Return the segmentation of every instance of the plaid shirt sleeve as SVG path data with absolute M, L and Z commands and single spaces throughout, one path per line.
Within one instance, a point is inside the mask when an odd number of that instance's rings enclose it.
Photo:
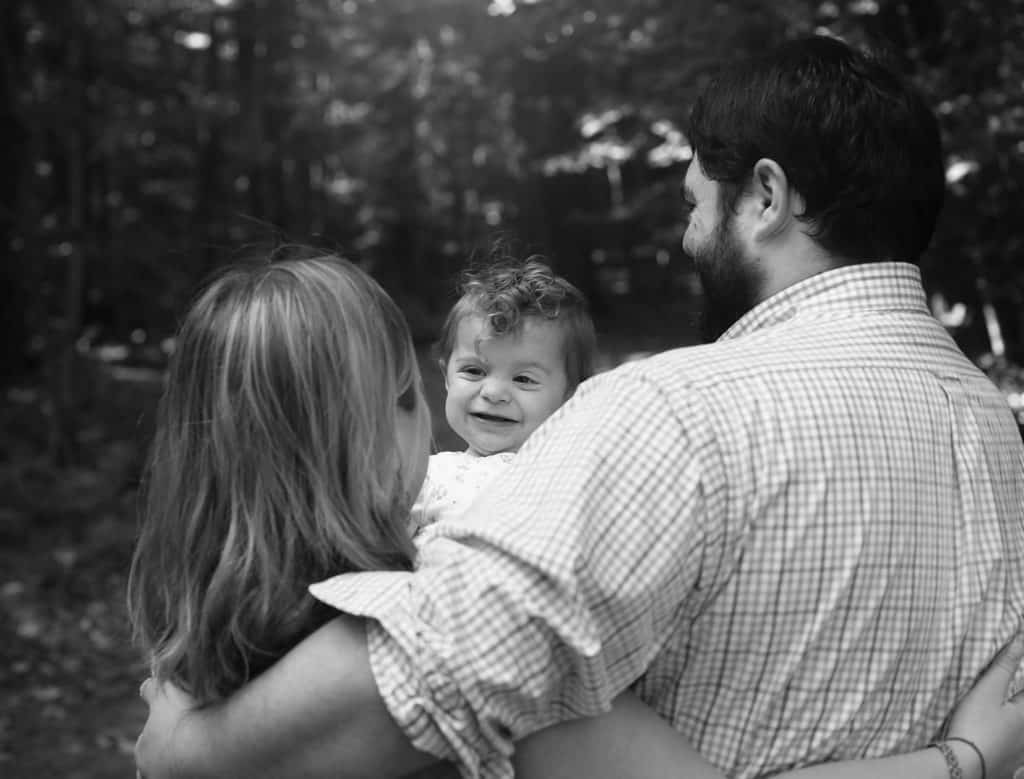
M 459 523 L 437 523 L 415 573 L 368 573 L 343 575 L 311 587 L 313 594 L 343 611 L 373 618 L 368 627 L 370 658 L 379 690 L 393 717 L 418 749 L 458 762 L 464 776 L 510 777 L 513 742 L 552 723 L 608 710 L 611 700 L 638 678 L 686 617 L 694 615 L 725 572 L 723 533 L 718 521 L 723 491 L 719 456 L 697 397 L 672 402 L 639 372 L 627 366 L 587 382 L 570 402 L 537 431 L 513 462 Z

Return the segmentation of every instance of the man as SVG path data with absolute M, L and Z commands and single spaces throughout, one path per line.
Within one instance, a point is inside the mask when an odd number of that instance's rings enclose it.
M 720 768 L 736 777 L 752 777 L 814 762 L 879 755 L 923 746 L 935 735 L 959 695 L 1018 629 L 1024 609 L 1024 449 L 1004 398 L 964 356 L 928 311 L 915 262 L 929 243 L 943 197 L 943 164 L 936 121 L 920 97 L 890 71 L 835 40 L 814 37 L 724 69 L 694 105 L 689 136 L 696 152 L 683 187 L 691 212 L 684 242 L 705 284 L 716 342 L 632 363 L 591 380 L 525 444 L 512 468 L 457 522 L 439 526 L 416 573 L 350 574 L 313 587 L 315 594 L 349 614 L 321 630 L 225 705 L 180 718 L 165 700 L 154 709 L 137 754 L 146 774 L 278 776 L 395 776 L 439 757 L 455 760 L 467 776 L 509 777 L 513 742 L 551 724 L 604 711 L 615 696 L 630 687 Z

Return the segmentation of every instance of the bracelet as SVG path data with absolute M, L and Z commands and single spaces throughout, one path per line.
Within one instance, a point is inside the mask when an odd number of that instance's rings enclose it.
M 949 772 L 950 779 L 963 779 L 963 774 L 955 754 L 953 750 L 946 741 L 939 741 L 928 744 L 928 748 L 935 748 L 939 750 L 945 760 L 947 768 Z
M 971 741 L 965 738 L 959 737 L 947 737 L 945 741 L 957 741 L 965 744 L 975 751 L 978 757 L 981 767 L 981 779 L 986 779 L 986 763 L 983 755 L 980 749 Z

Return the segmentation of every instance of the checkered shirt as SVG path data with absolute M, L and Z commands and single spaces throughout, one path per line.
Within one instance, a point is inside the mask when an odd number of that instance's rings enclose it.
M 961 353 L 927 308 L 917 269 L 901 262 L 845 267 L 809 278 L 755 307 L 715 344 L 681 349 L 626 365 L 592 379 L 526 443 L 514 462 L 459 522 L 437 524 L 414 573 L 364 573 L 342 576 L 311 587 L 316 596 L 345 611 L 367 616 L 370 659 L 379 690 L 393 717 L 417 748 L 458 762 L 465 777 L 509 777 L 513 741 L 554 722 L 605 711 L 615 696 L 630 686 L 719 767 L 735 778 L 769 774 L 797 765 L 912 750 L 932 738 L 957 699 L 1020 625 L 1024 605 L 1024 449 L 1006 400 Z

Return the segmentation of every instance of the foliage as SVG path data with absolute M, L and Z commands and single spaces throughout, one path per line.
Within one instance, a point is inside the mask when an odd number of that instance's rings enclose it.
M 1024 25 L 1023 0 L 1005 0 L 1002 13 L 980 0 L 959 0 L 939 6 L 920 0 L 833 2 L 745 0 L 647 0 L 626 4 L 602 0 L 436 0 L 86 0 L 69 5 L 58 0 L 12 0 L 6 4 L 5 72 L 17 141 L 8 152 L 18 174 L 5 181 L 0 236 L 9 247 L 12 288 L 41 293 L 14 300 L 30 327 L 21 335 L 36 348 L 97 321 L 124 338 L 134 330 L 166 333 L 198 280 L 242 245 L 286 239 L 321 241 L 365 260 L 409 306 L 431 312 L 443 305 L 449 276 L 497 231 L 518 235 L 556 256 L 591 292 L 602 293 L 600 259 L 658 278 L 644 293 L 664 287 L 658 273 L 678 276 L 689 268 L 680 251 L 675 191 L 686 156 L 680 130 L 692 92 L 722 52 L 743 53 L 792 34 L 820 28 L 890 47 L 931 96 L 942 117 L 951 164 L 958 162 L 947 221 L 927 270 L 935 285 L 960 294 L 985 279 L 996 298 L 1019 304 L 1022 287 L 1012 260 L 1022 244 L 1015 213 L 1024 138 L 1023 57 L 1017 44 Z M 83 263 L 79 290 L 66 289 L 73 258 Z M 85 308 L 76 315 L 71 301 L 77 294 Z

